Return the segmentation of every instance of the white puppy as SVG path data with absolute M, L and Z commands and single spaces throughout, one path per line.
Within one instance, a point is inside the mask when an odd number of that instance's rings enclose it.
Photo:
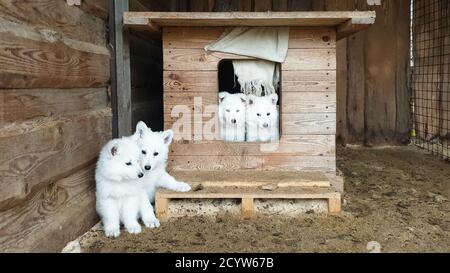
M 111 237 L 118 237 L 120 234 L 120 223 L 122 222 L 129 233 L 137 233 L 141 232 L 141 227 L 138 221 L 140 215 L 144 223 L 147 227 L 151 227 L 156 218 L 154 214 L 153 209 L 142 189 L 143 178 L 144 174 L 139 161 L 141 150 L 137 144 L 130 138 L 124 137 L 125 138 L 111 140 L 102 149 L 97 164 L 95 176 L 96 182 L 96 208 L 101 218 L 104 228 L 106 236 Z
M 235 94 L 231 94 L 227 92 L 219 92 L 219 112 L 220 134 L 221 139 L 226 141 L 230 141 L 241 142 L 245 141 L 245 124 L 246 106 L 247 96 L 241 93 Z
M 248 95 L 247 103 L 246 124 L 246 137 L 248 142 L 262 142 L 275 141 L 279 139 L 279 115 L 277 106 L 278 98 L 278 94 L 272 94 L 268 96 L 260 97 L 252 95 Z
M 141 159 L 140 157 L 141 166 L 144 170 L 145 175 L 143 179 L 145 189 L 147 193 L 150 202 L 154 202 L 155 196 L 155 191 L 156 187 L 164 188 L 175 191 L 185 192 L 190 190 L 192 188 L 186 183 L 177 181 L 177 180 L 167 173 L 166 169 L 169 150 L 169 147 L 173 139 L 173 131 L 169 130 L 162 132 L 153 132 L 144 122 L 140 121 L 137 125 L 135 135 L 134 133 L 133 138 L 137 143 L 141 150 Z

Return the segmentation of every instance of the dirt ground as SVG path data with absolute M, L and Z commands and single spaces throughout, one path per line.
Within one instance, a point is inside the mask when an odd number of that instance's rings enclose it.
M 342 216 L 331 216 L 307 214 L 301 217 L 291 218 L 279 216 L 261 217 L 251 220 L 242 220 L 231 215 L 221 215 L 215 218 L 202 217 L 182 218 L 163 223 L 159 229 L 145 229 L 140 235 L 130 235 L 125 232 L 117 239 L 107 239 L 100 230 L 88 232 L 80 241 L 83 251 L 90 252 L 369 252 L 367 244 L 372 241 L 379 242 L 382 252 L 450 252 L 450 163 L 443 161 L 416 148 L 410 147 L 376 149 L 360 148 L 342 148 L 338 150 L 338 166 L 345 176 L 345 192 Z

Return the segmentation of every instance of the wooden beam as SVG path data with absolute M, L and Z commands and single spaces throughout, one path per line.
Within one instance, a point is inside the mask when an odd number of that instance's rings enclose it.
M 337 27 L 337 40 L 339 40 L 349 36 L 360 31 L 369 27 L 370 25 L 375 23 L 375 17 L 369 17 L 367 18 L 354 18 L 349 20 L 342 24 Z
M 161 27 L 172 26 L 267 26 L 298 26 L 331 27 L 338 27 L 350 21 L 348 24 L 369 25 L 373 23 L 375 19 L 375 13 L 371 11 L 333 12 L 325 11 L 327 12 L 126 12 L 124 15 L 124 24 L 131 27 L 138 27 L 149 24 L 149 20 L 153 24 Z M 343 31 L 348 31 L 344 27 Z M 360 28 L 356 26 L 355 30 Z
M 249 219 L 254 217 L 255 216 L 254 199 L 252 198 L 242 198 L 241 207 L 241 214 L 244 219 Z
M 110 0 L 110 40 L 113 45 L 113 52 L 111 68 L 111 73 L 112 77 L 111 82 L 112 95 L 111 99 L 113 111 L 113 137 L 117 137 L 131 134 L 132 130 L 132 119 L 130 69 L 130 52 L 128 38 L 124 30 L 123 17 L 123 13 L 129 10 L 129 5 L 128 0 Z

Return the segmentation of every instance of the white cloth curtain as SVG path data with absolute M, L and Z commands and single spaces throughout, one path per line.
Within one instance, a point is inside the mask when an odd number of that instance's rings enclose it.
M 276 63 L 283 63 L 287 54 L 289 38 L 289 27 L 236 27 L 231 29 L 227 29 L 218 40 L 204 47 L 206 51 L 213 51 L 229 53 L 256 58 L 260 60 L 233 60 L 233 65 L 235 74 L 241 87 L 241 91 L 246 94 L 253 94 L 261 97 L 263 89 L 265 95 L 273 94 L 278 87 L 279 79 L 279 67 Z

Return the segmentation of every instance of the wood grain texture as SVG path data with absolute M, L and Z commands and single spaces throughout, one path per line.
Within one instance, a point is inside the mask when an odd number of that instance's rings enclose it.
M 2 37 L 0 44 L 0 88 L 66 88 L 89 87 L 100 87 L 107 86 L 109 79 L 110 56 L 106 47 L 69 40 L 52 32 L 48 32 L 14 23 L 10 23 L 0 19 L 2 23 L 0 30 Z
M 25 24 L 36 28 L 50 30 L 60 33 L 69 38 L 99 45 L 106 46 L 106 28 L 104 20 L 87 13 L 75 6 L 68 6 L 66 1 L 60 0 L 21 1 L 6 0 L 0 2 L 0 16 L 5 20 L 21 24 Z M 107 2 L 107 0 L 99 1 L 87 1 L 90 2 Z M 86 1 L 84 1 L 82 6 L 87 6 Z
M 187 13 L 177 12 L 126 12 L 124 15 L 124 22 L 126 26 L 133 28 L 152 24 L 160 27 L 175 26 L 301 26 L 306 27 L 310 26 L 319 27 L 336 27 L 346 22 L 350 19 L 367 19 L 366 26 L 373 24 L 375 13 L 371 12 L 348 11 L 346 12 L 254 12 L 250 13 L 246 12 L 191 12 Z
M 304 70 L 302 71 L 284 71 L 281 74 L 282 88 L 282 92 L 302 92 L 319 91 L 336 92 L 336 70 L 319 70 L 312 71 Z
M 225 29 L 224 27 L 168 27 L 163 29 L 163 47 L 166 49 L 186 48 L 191 49 L 196 48 L 203 49 L 206 45 L 215 41 L 221 36 Z
M 299 113 L 336 113 L 336 92 L 285 92 L 281 95 L 283 96 L 281 104 L 281 115 L 290 113 L 294 114 Z
M 282 65 L 282 70 L 285 71 L 293 70 L 297 71 L 300 70 L 304 71 L 319 70 L 336 70 L 336 55 L 335 49 L 329 48 L 331 49 L 289 49 L 285 61 Z
M 306 113 L 302 114 L 284 114 L 282 118 L 281 126 L 281 130 L 282 134 L 287 135 L 306 135 L 310 134 L 327 135 L 334 135 L 336 131 L 336 114 L 332 113 Z
M 36 118 L 49 117 L 66 113 L 74 112 L 93 109 L 105 108 L 108 104 L 108 96 L 106 88 L 83 88 L 79 89 L 0 89 L 0 100 L 1 104 L 0 120 L 0 124 L 14 122 L 18 123 L 25 120 Z
M 310 48 L 335 48 L 336 44 L 336 33 L 334 29 L 330 28 L 309 28 L 291 27 L 289 30 L 289 49 Z
M 177 171 L 191 171 L 214 170 L 234 170 L 238 169 L 245 170 L 274 170 L 281 171 L 285 170 L 290 171 L 312 171 L 335 172 L 335 157 L 333 156 L 328 157 L 322 156 L 286 156 L 268 155 L 266 156 L 172 156 L 169 161 L 169 169 Z
M 2 155 L 0 163 L 0 176 L 2 180 L 0 184 L 0 207 L 4 207 L 5 204 L 15 202 L 25 198 L 32 191 L 44 187 L 50 183 L 62 178 L 75 169 L 87 164 L 96 159 L 101 148 L 111 136 L 111 108 L 106 108 L 99 110 L 95 110 L 27 121 L 19 124 L 13 124 L 0 129 L 0 151 Z M 24 145 L 16 145 L 20 142 Z
M 218 90 L 218 75 L 217 71 L 164 71 L 164 92 L 177 93 L 183 94 L 185 92 L 197 92 L 195 93 L 203 92 L 207 93 Z
M 73 240 L 83 233 L 90 229 L 99 220 L 95 211 L 95 196 L 94 165 L 90 165 L 33 193 L 21 204 L 5 210 L 5 209 L 0 210 L 0 252 L 60 252 L 66 243 Z
M 170 148 L 170 155 L 195 156 L 193 155 L 208 156 L 248 156 L 271 155 L 284 155 L 288 156 L 292 155 L 301 156 L 331 156 L 335 155 L 335 142 L 333 137 L 328 135 L 302 135 L 300 136 L 283 136 L 279 143 L 251 143 L 247 142 L 237 143 L 228 142 L 219 140 L 215 141 L 184 141 L 174 142 Z
M 260 187 L 270 185 L 277 187 L 330 187 L 330 179 L 324 174 L 320 172 L 306 172 L 284 171 L 255 171 L 251 170 L 247 171 L 243 170 L 235 170 L 233 171 L 202 171 L 198 172 L 188 171 L 179 171 L 171 172 L 170 174 L 179 181 L 186 181 L 194 188 L 200 184 L 206 187 L 241 187 L 245 190 L 249 187 Z
M 339 124 L 338 137 L 339 142 L 345 144 L 347 143 L 373 145 L 400 144 L 409 142 L 409 128 L 411 128 L 409 98 L 409 93 L 407 83 L 409 58 L 408 54 L 409 34 L 409 17 L 410 3 L 406 1 L 385 0 L 381 6 L 369 6 L 365 0 L 343 1 L 329 1 L 318 0 L 326 10 L 334 11 L 343 10 L 371 10 L 376 13 L 377 19 L 375 23 L 365 31 L 352 35 L 345 40 L 341 40 L 338 57 L 340 64 L 338 71 L 338 120 Z M 373 44 L 375 40 L 386 46 L 380 47 Z M 388 52 L 382 48 L 392 48 Z
M 164 59 L 164 70 L 169 71 L 175 70 L 177 71 L 181 70 L 196 71 L 218 71 L 218 63 L 223 59 L 253 59 L 248 57 L 232 54 L 216 52 L 206 52 L 202 49 L 163 49 Z M 293 62 L 298 59 L 293 59 L 292 62 Z
M 109 0 L 82 0 L 82 5 L 77 8 L 79 8 L 86 12 L 95 16 L 103 19 L 106 20 L 108 16 L 108 5 Z

